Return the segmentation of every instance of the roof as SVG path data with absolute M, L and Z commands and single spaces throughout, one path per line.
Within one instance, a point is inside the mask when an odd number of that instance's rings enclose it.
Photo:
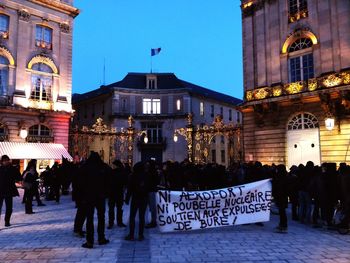
M 242 100 L 234 97 L 205 88 L 177 78 L 174 73 L 128 73 L 122 80 L 108 85 L 106 86 L 102 86 L 98 89 L 82 94 L 73 94 L 73 104 L 82 101 L 102 95 L 107 94 L 113 92 L 115 88 L 135 89 L 146 90 L 146 85 L 147 75 L 153 75 L 157 76 L 157 90 L 182 89 L 187 91 L 192 94 L 201 96 L 223 102 L 235 105 L 242 103 Z
M 46 143 L 29 143 L 7 142 L 0 142 L 0 156 L 4 155 L 8 155 L 10 159 L 34 159 L 57 160 L 61 160 L 63 157 L 69 160 L 73 160 L 71 156 L 67 151 L 62 144 Z

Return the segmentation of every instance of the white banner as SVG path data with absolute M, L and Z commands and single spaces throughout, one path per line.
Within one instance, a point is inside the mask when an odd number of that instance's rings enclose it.
M 157 196 L 157 215 L 158 225 L 161 232 L 184 231 L 242 224 L 269 221 L 270 219 L 270 211 L 272 192 L 271 180 L 269 179 L 243 185 L 220 189 L 204 191 L 196 191 L 192 192 L 182 191 L 158 191 Z

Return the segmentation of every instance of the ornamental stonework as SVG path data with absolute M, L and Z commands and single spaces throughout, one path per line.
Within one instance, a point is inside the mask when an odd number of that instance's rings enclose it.
M 60 23 L 59 25 L 61 32 L 66 33 L 66 34 L 70 33 L 70 25 L 66 23 Z
M 18 15 L 20 20 L 27 22 L 30 20 L 31 14 L 25 9 L 21 9 L 17 11 Z
M 346 70 L 341 72 L 329 74 L 325 76 L 316 78 L 312 78 L 306 81 L 300 81 L 277 86 L 269 87 L 259 88 L 252 90 L 246 91 L 245 98 L 246 101 L 261 100 L 273 97 L 280 97 L 286 95 L 297 94 L 306 91 L 313 91 L 322 89 L 338 87 L 344 85 L 350 85 L 350 70 Z

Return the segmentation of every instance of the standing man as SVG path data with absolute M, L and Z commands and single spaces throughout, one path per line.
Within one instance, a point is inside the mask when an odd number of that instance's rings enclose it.
M 108 200 L 108 208 L 109 224 L 107 228 L 109 229 L 113 228 L 114 223 L 115 219 L 115 208 L 117 208 L 116 218 L 118 227 L 127 227 L 123 222 L 123 208 L 122 210 L 124 199 L 124 189 L 127 183 L 128 179 L 127 175 L 125 172 L 124 166 L 120 160 L 116 160 L 112 163 L 116 166 L 115 167 L 112 172 L 109 179 L 109 184 L 110 188 Z
M 149 228 L 153 228 L 157 226 L 157 222 L 156 203 L 156 194 L 158 190 L 158 186 L 160 182 L 158 172 L 156 168 L 156 164 L 154 160 L 151 160 L 145 163 L 145 172 L 147 175 L 148 180 L 149 178 L 148 191 L 149 191 L 148 196 L 148 205 L 150 209 L 151 215 L 151 222 L 144 227 Z
M 15 182 L 21 180 L 20 172 L 16 168 L 11 165 L 10 158 L 6 155 L 1 156 L 0 177 L 0 216 L 2 209 L 3 201 L 5 201 L 6 208 L 5 217 L 5 227 L 10 227 L 10 219 L 12 214 L 13 204 L 13 197 L 19 195 Z
M 109 240 L 105 238 L 105 203 L 108 192 L 107 181 L 110 174 L 111 168 L 106 164 L 102 161 L 98 153 L 92 151 L 89 157 L 81 169 L 82 176 L 84 176 L 84 180 L 81 186 L 81 192 L 82 204 L 86 212 L 86 243 L 83 244 L 82 247 L 87 248 L 93 248 L 94 240 L 94 213 L 95 207 L 97 211 L 98 223 L 97 229 L 98 237 L 98 241 L 99 245 L 103 245 L 109 243 Z

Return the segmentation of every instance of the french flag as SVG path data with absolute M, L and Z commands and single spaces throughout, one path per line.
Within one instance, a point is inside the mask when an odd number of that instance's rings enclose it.
M 151 56 L 154 56 L 159 54 L 161 50 L 161 48 L 152 48 L 151 51 Z

